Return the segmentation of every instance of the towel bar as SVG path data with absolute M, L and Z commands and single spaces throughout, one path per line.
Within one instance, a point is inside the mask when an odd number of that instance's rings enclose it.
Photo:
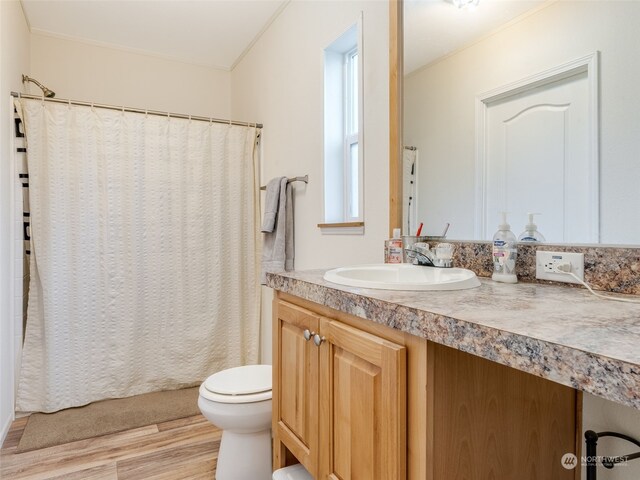
M 308 183 L 308 175 L 303 176 L 293 177 L 287 179 L 287 182 L 290 183 L 296 181 L 301 181 L 305 183 Z M 262 186 L 261 185 L 260 190 L 266 190 L 266 186 Z

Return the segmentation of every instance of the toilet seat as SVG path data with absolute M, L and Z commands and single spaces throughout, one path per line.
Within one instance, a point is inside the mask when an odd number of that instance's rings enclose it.
M 248 403 L 264 401 L 272 399 L 272 369 L 271 365 L 250 365 L 240 367 L 232 368 L 215 373 L 206 379 L 202 384 L 199 391 L 201 396 L 206 399 L 217 402 L 233 404 L 238 403 Z

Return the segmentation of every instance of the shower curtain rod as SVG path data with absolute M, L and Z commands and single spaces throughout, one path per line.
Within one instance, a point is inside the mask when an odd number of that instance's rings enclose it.
M 142 113 L 150 115 L 154 115 L 175 118 L 179 118 L 200 121 L 250 127 L 253 126 L 258 129 L 263 129 L 263 124 L 228 120 L 199 116 L 173 113 L 119 106 L 63 99 L 55 98 L 47 98 L 40 95 L 23 94 L 18 92 L 11 92 L 11 96 L 17 98 L 23 98 L 41 100 L 48 102 L 54 102 L 73 105 L 115 110 L 134 113 Z

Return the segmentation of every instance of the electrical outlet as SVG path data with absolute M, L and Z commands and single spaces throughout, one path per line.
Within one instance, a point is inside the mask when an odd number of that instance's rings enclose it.
M 546 280 L 569 283 L 580 283 L 570 275 L 555 272 L 555 268 L 559 265 L 567 263 L 571 263 L 571 272 L 583 281 L 584 277 L 584 254 L 580 253 L 536 251 L 536 278 Z

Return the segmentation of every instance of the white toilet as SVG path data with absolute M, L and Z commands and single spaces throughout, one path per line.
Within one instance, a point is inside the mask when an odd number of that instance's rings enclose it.
M 273 480 L 313 480 L 313 478 L 305 468 L 300 464 L 296 464 L 278 470 L 273 473 Z
M 251 365 L 224 370 L 208 377 L 200 386 L 198 404 L 200 411 L 211 423 L 223 430 L 215 475 L 216 480 L 270 480 L 272 475 L 271 434 L 272 390 L 272 369 L 270 365 Z

